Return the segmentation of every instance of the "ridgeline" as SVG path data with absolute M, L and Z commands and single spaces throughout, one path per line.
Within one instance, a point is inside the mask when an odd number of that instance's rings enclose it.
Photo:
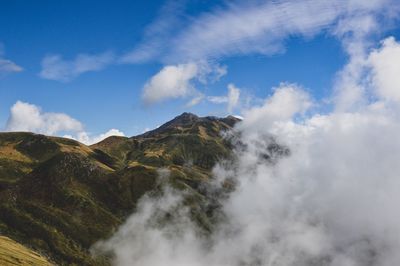
M 231 144 L 221 136 L 221 132 L 229 130 L 240 120 L 231 116 L 225 118 L 201 117 L 188 113 L 184 113 L 156 129 L 134 137 L 111 137 L 91 146 L 87 146 L 74 140 L 23 132 L 0 133 L 0 235 L 7 237 L 7 241 L 16 241 L 24 246 L 13 242 L 12 244 L 21 249 L 14 254 L 9 254 L 13 249 L 8 249 L 8 258 L 2 253 L 0 244 L 0 263 L 13 256 L 23 261 L 35 258 L 37 262 L 29 265 L 49 265 L 48 261 L 58 265 L 109 265 L 109 260 L 105 257 L 91 255 L 90 248 L 96 241 L 109 237 L 135 209 L 139 198 L 146 193 L 157 190 L 157 168 L 167 168 L 171 172 L 168 182 L 174 187 L 192 192 L 194 200 L 190 201 L 194 219 L 198 220 L 206 229 L 209 225 L 209 210 L 203 206 L 206 199 L 200 187 L 210 181 L 211 175 L 210 171 L 218 160 L 229 157 L 231 152 Z

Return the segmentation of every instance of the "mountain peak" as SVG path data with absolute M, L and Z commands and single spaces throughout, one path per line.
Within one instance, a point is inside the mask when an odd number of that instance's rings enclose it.
M 224 118 L 220 118 L 213 116 L 200 117 L 192 113 L 185 112 L 180 115 L 176 117 L 157 128 L 140 135 L 140 137 L 150 137 L 162 133 L 168 132 L 171 130 L 177 130 L 181 131 L 183 128 L 188 129 L 199 126 L 200 124 L 204 126 L 209 125 L 209 126 L 217 124 L 223 125 L 222 127 L 226 129 L 231 128 L 241 120 L 230 116 Z
M 170 122 L 181 123 L 183 124 L 192 123 L 199 119 L 200 118 L 196 115 L 192 113 L 188 112 L 185 112 L 171 120 Z

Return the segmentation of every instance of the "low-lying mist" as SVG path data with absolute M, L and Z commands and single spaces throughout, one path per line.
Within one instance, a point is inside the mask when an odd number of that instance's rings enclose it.
M 390 96 L 393 91 L 384 90 L 378 81 L 365 88 L 366 101 L 360 101 L 345 110 L 336 108 L 340 103 L 333 104 L 332 111 L 319 111 L 322 104 L 314 102 L 304 90 L 293 84 L 283 84 L 260 106 L 244 111 L 244 120 L 235 127 L 235 135 L 239 136 L 234 162 L 218 164 L 213 170 L 214 184 L 217 188 L 227 179 L 236 181 L 236 189 L 220 202 L 225 219 L 216 226 L 210 235 L 204 235 L 190 218 L 188 209 L 182 205 L 183 194 L 166 186 L 161 197 L 146 196 L 140 200 L 138 209 L 119 229 L 113 237 L 97 244 L 97 248 L 114 253 L 114 265 L 166 266 L 201 266 L 205 265 L 232 266 L 266 265 L 283 266 L 291 265 L 302 266 L 310 265 L 349 266 L 389 266 L 398 265 L 400 261 L 400 143 L 399 138 L 400 130 L 399 101 Z M 161 225 L 152 222 L 160 211 L 169 211 L 175 209 L 176 217 Z M 367 77 L 372 83 L 383 70 L 375 66 Z M 278 152 L 270 146 L 277 144 L 288 148 L 287 152 Z M 378 57 L 387 47 L 374 52 Z M 169 174 L 164 170 L 160 176 Z

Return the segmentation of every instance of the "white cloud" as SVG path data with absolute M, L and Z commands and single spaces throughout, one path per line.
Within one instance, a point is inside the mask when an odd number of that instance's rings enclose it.
M 173 65 L 166 66 L 150 79 L 145 85 L 143 89 L 143 99 L 146 103 L 150 104 L 163 101 L 167 99 L 171 99 L 176 98 L 187 96 L 190 91 L 194 90 L 194 86 L 189 82 L 196 77 L 198 73 L 198 69 L 196 64 L 191 63 L 187 64 Z
M 236 87 L 232 84 L 229 84 L 228 87 L 228 106 L 227 108 L 229 113 L 231 113 L 236 106 L 238 105 L 239 101 L 240 93 L 240 89 Z
M 365 92 L 366 84 L 361 84 L 363 79 L 365 80 L 366 68 L 366 62 L 369 49 L 372 44 L 369 40 L 368 36 L 379 28 L 377 18 L 371 14 L 366 13 L 358 16 L 345 19 L 342 19 L 333 33 L 341 39 L 345 51 L 349 57 L 349 61 L 345 67 L 338 73 L 334 90 L 336 95 L 334 100 L 336 105 L 337 110 L 345 111 L 349 108 L 357 108 L 360 106 L 364 105 L 367 100 L 365 97 Z
M 72 60 L 65 60 L 59 55 L 50 55 L 45 57 L 42 62 L 42 70 L 39 75 L 46 79 L 65 81 L 69 81 L 86 72 L 100 70 L 114 63 L 141 63 L 153 60 L 158 60 L 169 66 L 177 66 L 184 63 L 238 55 L 259 54 L 273 54 L 285 51 L 284 41 L 291 36 L 310 38 L 322 32 L 326 32 L 339 38 L 344 44 L 349 43 L 348 39 L 361 39 L 368 34 L 385 30 L 383 26 L 391 23 L 378 23 L 377 20 L 389 21 L 398 15 L 400 8 L 400 3 L 395 0 L 374 0 L 370 1 L 346 0 L 327 1 L 323 0 L 300 0 L 296 1 L 278 0 L 276 1 L 235 1 L 218 6 L 195 17 L 185 14 L 185 1 L 170 1 L 160 10 L 159 15 L 145 30 L 143 38 L 133 51 L 121 56 L 115 56 L 110 53 L 106 53 L 95 55 L 81 54 Z M 355 45 L 347 48 L 349 52 L 356 52 L 360 48 Z
M 15 72 L 20 72 L 24 69 L 13 62 L 9 60 L 0 58 L 0 74 L 5 74 Z
M 110 52 L 104 52 L 106 53 L 90 55 L 92 54 L 81 54 L 77 55 L 75 59 L 71 60 L 65 60 L 59 55 L 48 55 L 43 58 L 41 65 L 42 65 L 42 69 L 39 76 L 45 79 L 67 82 L 75 78 L 84 73 L 94 71 L 98 71 L 103 69 L 115 62 L 115 56 Z
M 273 1 L 262 5 L 238 6 L 232 5 L 226 10 L 220 10 L 201 16 L 177 37 L 173 51 L 169 56 L 177 58 L 199 58 L 254 53 L 272 53 L 282 48 L 282 40 L 290 34 L 309 36 L 326 29 L 342 40 L 344 49 L 350 57 L 349 62 L 338 75 L 332 102 L 332 111 L 304 115 L 313 104 L 309 96 L 300 86 L 282 83 L 263 103 L 244 112 L 244 119 L 235 129 L 240 133 L 234 162 L 218 165 L 214 168 L 215 190 L 227 180 L 236 180 L 237 188 L 225 199 L 220 200 L 224 217 L 210 235 L 204 236 L 190 220 L 190 211 L 182 207 L 182 199 L 177 191 L 164 190 L 164 197 L 153 198 L 146 196 L 139 202 L 137 210 L 117 232 L 113 237 L 97 246 L 115 254 L 114 263 L 120 266 L 139 264 L 144 266 L 173 265 L 218 265 L 222 266 L 255 265 L 297 266 L 316 265 L 339 266 L 389 266 L 398 264 L 400 244 L 400 216 L 398 210 L 400 180 L 399 175 L 400 142 L 397 135 L 400 130 L 400 108 L 398 86 L 398 44 L 392 37 L 383 42 L 382 47 L 369 54 L 369 34 L 382 28 L 375 15 L 384 13 L 385 19 L 398 12 L 399 2 L 380 0 L 299 1 Z M 155 224 L 150 222 L 160 211 L 174 214 L 169 223 Z M 285 156 L 276 151 L 275 141 L 291 150 Z M 228 102 L 226 97 L 213 98 L 218 102 Z M 367 81 L 372 81 L 375 90 L 371 90 Z
M 368 60 L 373 72 L 372 82 L 373 82 L 379 96 L 387 100 L 400 101 L 400 45 L 393 37 L 389 37 L 382 42 L 382 47 L 372 52 L 369 57 Z
M 105 133 L 96 136 L 92 136 L 84 130 L 84 127 L 82 123 L 66 114 L 62 113 L 55 113 L 43 112 L 40 107 L 33 104 L 17 101 L 11 108 L 9 117 L 4 131 L 17 131 L 30 132 L 51 135 L 57 135 L 64 134 L 63 137 L 74 139 L 88 145 L 96 143 L 110 136 L 125 136 L 124 133 L 116 129 L 111 129 Z
M 143 134 L 153 129 L 150 129 L 152 128 L 147 127 L 142 131 L 142 135 Z
M 168 65 L 164 67 L 144 85 L 142 97 L 144 102 L 148 104 L 152 104 L 169 99 L 180 98 L 192 95 L 196 97 L 191 101 L 193 102 L 200 101 L 199 94 L 196 90 L 194 83 L 195 81 L 205 84 L 210 81 L 213 82 L 217 80 L 222 76 L 226 74 L 226 67 L 222 67 L 218 65 L 215 65 L 204 62 L 198 62 L 194 63 L 190 63 L 174 65 Z
M 44 134 L 53 135 L 61 131 L 72 131 L 77 132 L 83 130 L 83 125 L 77 120 L 65 114 L 61 113 L 50 113 L 42 112 L 39 106 L 31 104 L 18 101 L 11 107 L 9 119 L 6 125 L 6 131 L 26 131 L 40 133 Z
M 333 107 L 334 111 L 303 115 L 311 105 L 310 96 L 298 86 L 291 84 L 281 84 L 261 106 L 255 106 L 244 112 L 244 119 L 236 128 L 238 140 L 232 162 L 218 164 L 213 171 L 214 175 L 212 191 L 217 191 L 229 180 L 237 184 L 236 190 L 219 200 L 224 217 L 214 226 L 212 233 L 204 235 L 191 220 L 193 213 L 183 206 L 186 194 L 169 188 L 164 189 L 162 196 L 152 197 L 148 194 L 140 200 L 137 209 L 109 240 L 98 243 L 96 247 L 114 254 L 114 265 L 123 266 L 138 264 L 145 266 L 178 265 L 200 266 L 205 265 L 233 266 L 246 265 L 304 266 L 313 265 L 340 266 L 396 266 L 400 260 L 400 218 L 399 211 L 400 163 L 400 142 L 398 136 L 400 129 L 400 102 L 394 100 L 398 94 L 379 79 L 373 83 L 377 87 L 375 91 L 362 88 L 362 92 L 369 93 L 369 102 L 351 102 L 358 107 L 343 110 Z M 393 39 L 387 39 L 381 48 L 366 56 L 372 60 L 361 67 L 372 66 L 379 69 L 366 74 L 365 78 L 374 80 L 376 75 L 386 76 L 389 80 L 398 81 L 391 73 L 398 66 L 397 45 Z M 160 213 L 173 214 L 161 224 L 153 222 L 154 217 L 159 217 Z M 355 77 L 354 84 L 363 87 L 364 84 Z M 290 151 L 284 152 L 278 150 L 276 143 Z M 161 180 L 168 177 L 160 173 Z
M 4 58 L 4 47 L 2 43 L 0 43 L 0 76 L 5 75 L 10 73 L 19 72 L 23 71 L 23 68 L 12 61 Z
M 200 93 L 198 93 L 198 95 L 192 98 L 186 105 L 186 107 L 192 107 L 198 104 L 204 100 L 205 96 L 204 94 Z
M 269 128 L 274 123 L 287 120 L 294 116 L 296 114 L 303 114 L 313 105 L 309 95 L 297 85 L 293 84 L 282 83 L 279 87 L 273 89 L 275 93 L 269 98 L 268 98 L 262 106 L 252 108 L 243 112 L 245 119 L 244 127 L 249 128 L 253 128 L 255 133 L 259 126 L 259 121 L 263 119 L 263 127 Z
M 229 84 L 228 87 L 228 94 L 225 96 L 208 96 L 207 99 L 210 102 L 216 104 L 227 104 L 227 111 L 230 113 L 236 108 L 239 103 L 240 93 L 240 89 L 234 86 L 236 85 L 232 84 Z
M 165 41 L 173 36 L 170 36 L 179 28 L 180 20 L 183 15 L 184 7 L 184 1 L 168 1 L 161 9 L 156 19 L 145 29 L 143 39 L 134 49 L 121 57 L 120 61 L 123 63 L 142 63 L 153 59 L 159 56 L 166 50 Z
M 200 60 L 212 61 L 216 59 L 238 55 L 259 54 L 272 54 L 284 51 L 285 47 L 284 42 L 289 36 L 300 36 L 306 38 L 310 38 L 322 32 L 328 33 L 341 41 L 350 59 L 346 67 L 339 73 L 334 90 L 337 110 L 345 110 L 350 106 L 356 108 L 355 102 L 362 105 L 365 101 L 363 87 L 359 84 L 365 72 L 365 62 L 368 50 L 372 46 L 369 37 L 374 33 L 384 31 L 386 25 L 398 18 L 400 7 L 400 2 L 392 0 L 375 0 L 371 1 L 349 0 L 328 1 L 320 0 L 310 0 L 288 1 L 271 1 L 233 2 L 204 13 L 191 20 L 181 22 L 184 26 L 174 29 L 174 33 L 165 38 L 165 31 L 160 35 L 156 31 L 152 31 L 151 46 L 157 47 L 161 45 L 163 49 L 157 49 L 157 55 L 147 58 L 151 60 L 156 57 L 162 62 L 170 63 L 148 82 L 144 88 L 143 99 L 148 103 L 158 102 L 170 98 L 176 98 L 188 96 L 195 91 L 192 81 L 197 78 L 203 80 L 193 72 L 182 79 L 183 67 L 191 64 L 175 64 L 179 62 L 196 62 Z M 205 98 L 214 103 L 223 103 L 227 101 L 226 96 L 211 96 Z M 187 105 L 192 106 L 201 102 L 201 98 L 195 96 Z M 227 71 L 221 68 L 220 72 L 223 76 Z M 162 29 L 155 22 L 153 26 L 158 29 Z M 169 81 L 167 86 L 163 86 L 164 81 Z
M 209 101 L 212 103 L 216 104 L 220 104 L 227 103 L 228 101 L 228 97 L 226 96 L 208 96 L 207 99 Z
M 76 137 L 74 137 L 70 135 L 64 136 L 65 137 L 71 138 L 83 143 L 87 145 L 91 145 L 99 142 L 111 136 L 125 136 L 125 134 L 119 130 L 117 129 L 111 129 L 106 132 L 99 135 L 93 136 L 89 135 L 88 133 L 83 131 L 76 134 Z
M 323 31 L 330 33 L 342 39 L 354 33 L 365 34 L 375 27 L 375 31 L 382 30 L 382 25 L 376 27 L 375 20 L 377 16 L 384 14 L 384 19 L 390 19 L 398 14 L 400 4 L 394 0 L 375 0 L 371 1 L 349 0 L 326 1 L 322 0 L 305 0 L 293 1 L 279 0 L 277 1 L 231 1 L 193 18 L 182 17 L 180 24 L 175 20 L 172 28 L 157 27 L 157 21 L 153 24 L 160 32 L 152 31 L 151 46 L 146 39 L 143 44 L 151 50 L 156 50 L 156 55 L 147 59 L 156 57 L 163 62 L 172 63 L 192 61 L 246 54 L 272 54 L 284 51 L 284 40 L 291 36 L 299 36 L 310 38 Z M 173 34 L 165 34 L 170 30 Z

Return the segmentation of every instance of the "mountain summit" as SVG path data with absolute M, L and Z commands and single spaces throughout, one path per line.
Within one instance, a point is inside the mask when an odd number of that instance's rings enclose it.
M 170 130 L 177 129 L 185 129 L 195 127 L 202 125 L 206 127 L 216 122 L 216 124 L 220 124 L 224 129 L 228 129 L 234 126 L 234 124 L 241 120 L 232 116 L 229 116 L 225 118 L 219 118 L 212 116 L 203 117 L 199 117 L 191 113 L 185 112 L 170 121 L 153 130 L 146 132 L 141 136 L 149 136 L 166 132 Z M 216 132 L 218 133 L 220 128 L 217 125 Z
M 157 190 L 157 168 L 169 169 L 170 175 L 168 182 L 174 187 L 187 190 L 201 200 L 192 200 L 190 206 L 193 210 L 193 216 L 207 228 L 207 218 L 210 213 L 206 206 L 206 200 L 201 189 L 211 178 L 210 171 L 217 161 L 230 155 L 231 145 L 220 133 L 229 130 L 240 120 L 231 116 L 226 118 L 200 117 L 190 113 L 183 113 L 156 129 L 135 137 L 110 137 L 92 146 L 88 146 L 73 140 L 22 132 L 8 133 L 0 133 L 0 234 L 19 242 L 48 258 L 55 263 L 61 265 L 109 265 L 108 258 L 91 256 L 89 249 L 96 241 L 109 237 L 116 228 L 135 210 L 138 199 L 146 193 Z

